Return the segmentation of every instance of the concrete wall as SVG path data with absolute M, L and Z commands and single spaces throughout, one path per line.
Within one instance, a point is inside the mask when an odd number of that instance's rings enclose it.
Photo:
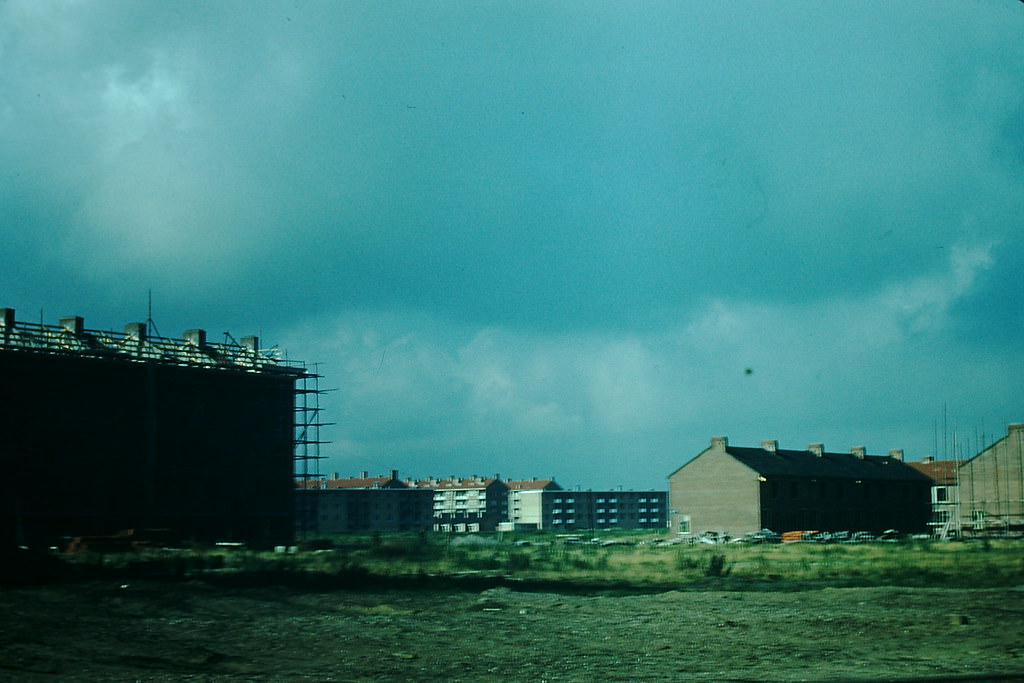
M 1024 525 L 1024 424 L 1010 424 L 1007 435 L 962 465 L 959 470 L 961 510 L 961 518 L 966 525 L 987 519 L 991 523 L 1019 526 Z

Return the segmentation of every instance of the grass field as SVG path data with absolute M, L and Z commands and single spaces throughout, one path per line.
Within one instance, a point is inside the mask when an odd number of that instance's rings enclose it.
M 1024 585 L 1024 540 L 992 540 L 965 542 L 910 541 L 897 543 L 833 544 L 799 543 L 752 545 L 665 545 L 665 537 L 624 533 L 602 537 L 603 543 L 569 543 L 553 536 L 473 536 L 409 535 L 343 536 L 316 543 L 317 551 L 301 544 L 296 552 L 262 552 L 234 549 L 151 550 L 141 554 L 63 556 L 63 560 L 83 568 L 159 571 L 181 574 L 273 574 L 300 577 L 393 581 L 443 577 L 486 578 L 544 583 L 617 586 L 641 589 L 700 587 L 712 582 L 723 587 L 762 586 L 766 583 L 797 586 L 818 585 L 867 586 L 874 585 L 983 588 Z

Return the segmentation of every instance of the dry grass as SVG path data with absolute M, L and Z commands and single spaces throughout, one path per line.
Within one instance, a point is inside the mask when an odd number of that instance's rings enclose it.
M 236 572 L 297 575 L 401 578 L 435 576 L 465 576 L 500 577 L 527 581 L 614 585 L 641 588 L 679 587 L 711 581 L 739 587 L 752 584 L 896 585 L 950 587 L 994 587 L 1024 585 L 1024 541 L 871 543 L 867 544 L 686 545 L 627 544 L 610 546 L 564 543 L 542 537 L 527 546 L 491 537 L 395 536 L 335 539 L 336 548 L 318 552 L 302 551 L 292 554 L 227 551 L 187 552 L 153 551 L 144 561 L 182 573 Z M 111 565 L 140 563 L 139 557 L 76 557 L 75 562 Z

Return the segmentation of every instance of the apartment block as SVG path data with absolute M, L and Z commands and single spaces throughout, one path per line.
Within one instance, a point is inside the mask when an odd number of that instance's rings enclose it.
M 411 488 L 398 479 L 398 471 L 392 470 L 390 476 L 369 476 L 366 471 L 355 477 L 341 477 L 336 473 L 328 479 L 296 481 L 296 518 L 303 531 L 321 534 L 374 531 L 427 531 L 433 528 L 433 497 L 431 491 Z
M 452 477 L 442 479 L 406 480 L 406 484 L 413 488 L 433 491 L 433 530 L 441 532 L 464 533 L 496 530 L 499 524 L 506 519 L 508 508 L 508 486 L 497 476 L 487 478 L 474 475 L 468 478 Z
M 521 490 L 518 500 L 519 510 L 509 519 L 518 529 L 560 530 L 645 529 L 664 529 L 667 524 L 667 491 L 584 491 L 541 489 Z

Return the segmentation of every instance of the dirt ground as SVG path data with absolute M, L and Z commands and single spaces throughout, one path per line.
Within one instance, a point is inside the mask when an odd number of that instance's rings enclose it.
M 676 591 L 637 595 L 540 593 L 494 588 L 481 591 L 441 590 L 335 590 L 319 592 L 279 586 L 244 588 L 216 586 L 199 581 L 88 582 L 0 590 L 0 681 L 106 680 L 111 681 L 350 681 L 435 680 L 458 681 L 624 681 L 971 680 L 1024 680 L 1024 589 L 827 588 L 797 591 Z

